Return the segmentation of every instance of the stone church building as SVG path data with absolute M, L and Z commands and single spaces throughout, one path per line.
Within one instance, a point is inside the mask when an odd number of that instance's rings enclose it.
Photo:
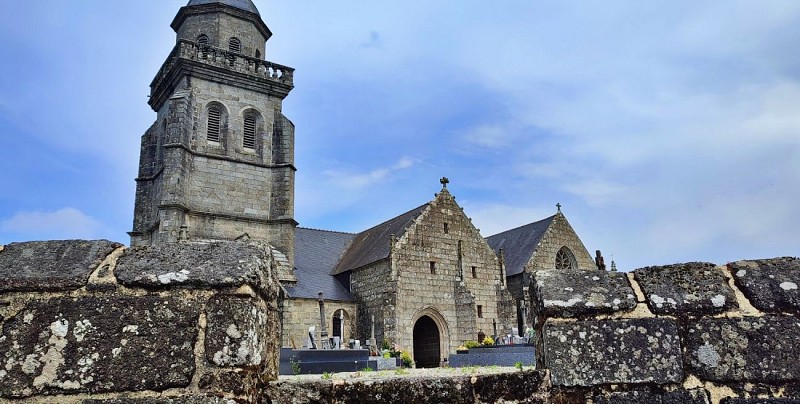
M 596 269 L 594 261 L 559 208 L 553 216 L 488 237 L 482 236 L 448 190 L 446 178 L 433 200 L 357 234 L 298 227 L 294 214 L 294 124 L 282 114 L 282 101 L 293 88 L 294 69 L 265 60 L 266 43 L 272 34 L 251 0 L 192 0 L 179 10 L 171 25 L 177 35 L 175 47 L 152 82 L 149 103 L 158 117 L 142 138 L 133 227 L 130 233 L 132 247 L 189 240 L 231 240 L 243 238 L 270 242 L 284 269 L 280 274 L 284 295 L 281 311 L 283 325 L 282 346 L 302 348 L 310 325 L 320 327 L 320 292 L 325 304 L 325 323 L 332 338 L 369 340 L 373 327 L 378 343 L 386 340 L 411 353 L 418 366 L 436 366 L 466 340 L 476 340 L 478 333 L 504 335 L 533 322 L 525 307 L 530 307 L 530 273 L 537 269 L 562 268 Z

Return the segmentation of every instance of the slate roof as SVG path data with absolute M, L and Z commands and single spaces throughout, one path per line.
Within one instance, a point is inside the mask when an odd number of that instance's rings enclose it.
M 355 297 L 335 278 L 331 274 L 348 246 L 356 235 L 351 233 L 345 233 L 303 228 L 298 227 L 295 232 L 295 275 L 297 279 L 297 286 L 285 288 L 290 298 L 317 298 L 319 292 L 323 292 L 325 300 L 350 301 L 356 301 Z
M 258 10 L 251 0 L 190 0 L 187 6 L 202 5 L 202 4 L 219 3 L 231 6 L 246 11 L 256 14 L 260 15 Z
M 495 252 L 499 254 L 500 249 L 504 250 L 506 269 L 506 275 L 509 276 L 517 275 L 523 272 L 524 266 L 530 259 L 538 244 L 555 217 L 555 215 L 545 219 L 491 236 L 485 239 Z
M 338 265 L 331 274 L 335 275 L 364 266 L 388 257 L 390 252 L 390 246 L 391 234 L 399 238 L 404 234 L 407 229 L 429 204 L 427 203 L 423 205 L 360 233 L 356 235 L 352 243 L 345 253 Z

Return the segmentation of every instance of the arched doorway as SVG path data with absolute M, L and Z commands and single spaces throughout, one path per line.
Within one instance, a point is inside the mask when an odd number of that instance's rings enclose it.
M 414 360 L 417 368 L 430 368 L 439 366 L 441 357 L 440 350 L 440 330 L 432 318 L 428 316 L 421 316 L 414 325 L 413 334 L 413 344 Z

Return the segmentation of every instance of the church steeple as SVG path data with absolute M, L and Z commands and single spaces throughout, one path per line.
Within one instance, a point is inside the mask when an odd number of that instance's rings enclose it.
M 264 60 L 266 42 L 272 35 L 251 0 L 192 0 L 179 10 L 171 25 L 176 33 L 176 45 L 152 82 L 149 104 L 158 114 L 156 122 L 143 136 L 131 244 L 135 246 L 195 239 L 234 239 L 243 235 L 271 242 L 288 256 L 293 258 L 294 222 L 294 126 L 282 113 L 282 101 L 293 88 L 293 69 Z

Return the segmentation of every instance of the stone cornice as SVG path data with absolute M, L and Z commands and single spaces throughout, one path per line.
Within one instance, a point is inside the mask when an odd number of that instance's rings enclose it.
M 276 219 L 266 219 L 253 216 L 243 215 L 238 215 L 219 213 L 214 213 L 196 210 L 179 203 L 171 203 L 167 204 L 161 204 L 157 207 L 160 209 L 176 209 L 181 211 L 186 214 L 192 215 L 227 219 L 231 220 L 251 223 L 270 224 L 286 224 L 294 226 L 300 225 L 297 221 L 292 218 Z
M 225 155 L 221 155 L 206 153 L 195 151 L 183 144 L 179 143 L 172 143 L 164 145 L 164 149 L 177 148 L 182 149 L 194 156 L 203 157 L 211 159 L 220 160 L 243 164 L 261 168 L 275 169 L 278 168 L 288 168 L 296 172 L 297 170 L 295 166 L 290 163 L 268 164 L 241 160 Z

